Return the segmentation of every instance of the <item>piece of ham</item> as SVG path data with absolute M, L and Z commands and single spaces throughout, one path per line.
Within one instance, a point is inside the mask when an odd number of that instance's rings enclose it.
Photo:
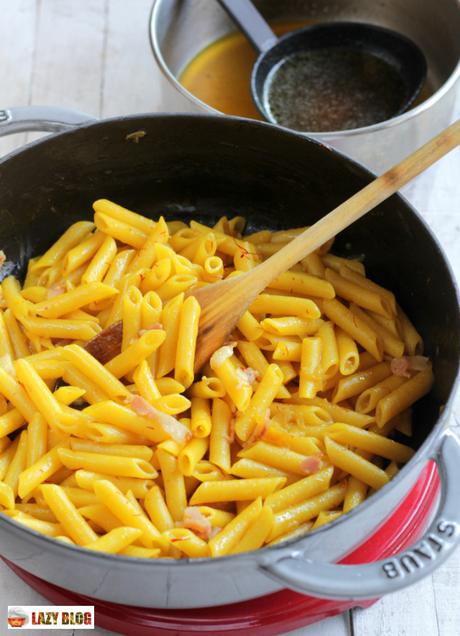
M 308 475 L 313 474 L 319 471 L 322 466 L 322 462 L 320 458 L 316 456 L 307 456 L 301 463 L 300 467 L 304 474 Z
M 233 355 L 233 351 L 237 344 L 236 342 L 231 342 L 226 344 L 218 349 L 214 352 L 210 359 L 210 365 L 212 369 L 218 368 L 229 358 Z
M 137 395 L 133 395 L 129 402 L 130 407 L 139 415 L 153 421 L 160 426 L 169 437 L 179 444 L 182 445 L 186 443 L 191 439 L 192 435 L 188 428 L 174 417 L 163 412 L 155 408 L 146 400 L 142 397 Z
M 270 408 L 267 408 L 265 412 L 264 420 L 256 424 L 251 434 L 248 438 L 243 444 L 243 448 L 245 448 L 252 445 L 265 436 L 270 426 L 271 420 Z
M 220 531 L 221 533 L 222 528 L 220 527 L 213 527 L 211 531 L 211 535 L 210 537 L 211 539 L 215 537 Z
M 430 363 L 429 358 L 417 355 L 419 356 L 403 356 L 399 358 L 394 358 L 391 360 L 390 367 L 392 374 L 402 377 L 411 378 L 411 372 L 418 372 L 427 368 Z
M 409 378 L 411 377 L 409 370 L 409 362 L 407 357 L 404 356 L 399 358 L 394 358 L 391 360 L 390 367 L 392 374 L 397 376 Z
M 139 331 L 139 336 L 141 336 L 148 332 L 148 331 L 153 330 L 163 329 L 163 324 L 159 322 L 155 322 L 157 323 L 154 323 L 148 327 Z
M 190 507 L 185 508 L 182 526 L 189 529 L 202 539 L 207 541 L 211 538 L 213 529 L 210 520 L 202 514 L 198 507 Z
M 431 364 L 429 357 L 418 355 L 408 357 L 410 366 L 410 369 L 417 372 L 422 371 L 428 368 Z
M 48 289 L 47 298 L 50 299 L 62 294 L 66 292 L 66 288 L 65 283 L 60 283 L 53 286 Z
M 236 371 L 237 376 L 241 384 L 247 384 L 252 385 L 259 380 L 259 374 L 256 370 L 251 367 L 241 368 L 239 367 Z
M 105 364 L 113 358 L 121 353 L 123 326 L 122 321 L 118 321 L 104 329 L 84 346 L 85 350 L 98 360 L 101 364 Z

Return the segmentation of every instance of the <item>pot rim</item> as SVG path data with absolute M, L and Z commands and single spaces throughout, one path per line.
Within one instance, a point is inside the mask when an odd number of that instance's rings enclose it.
M 311 536 L 317 536 L 322 533 L 326 533 L 366 512 L 376 499 L 396 486 L 418 464 L 431 458 L 442 441 L 447 421 L 451 415 L 451 409 L 460 381 L 460 352 L 457 363 L 457 373 L 448 400 L 429 434 L 410 461 L 404 465 L 395 477 L 378 491 L 348 513 L 302 537 L 292 539 L 285 542 L 245 553 L 225 556 L 175 560 L 132 557 L 92 551 L 80 546 L 68 544 L 44 535 L 17 522 L 11 517 L 0 515 L 0 526 L 4 523 L 25 536 L 29 542 L 48 547 L 54 552 L 64 554 L 69 550 L 77 552 L 82 559 L 90 558 L 93 564 L 110 561 L 115 565 L 135 567 L 146 567 L 159 566 L 167 569 L 195 566 L 212 567 L 217 563 L 244 561 L 255 561 L 260 564 L 269 555 L 286 552 L 292 554 L 294 546 L 303 548 Z M 261 121 L 231 116 L 224 117 L 203 113 L 141 113 L 127 116 L 117 116 L 83 124 L 77 128 L 65 131 L 33 141 L 0 159 L 0 167 L 9 160 L 18 158 L 22 153 L 42 144 L 49 144 L 63 136 L 76 135 L 93 127 L 102 127 L 116 122 L 137 123 L 147 120 L 171 120 L 188 119 L 214 122 L 219 126 L 231 126 L 237 123 L 243 127 L 266 128 L 266 134 L 297 139 L 296 143 L 311 144 L 324 148 L 346 162 L 353 169 L 364 176 L 371 178 L 375 176 L 370 170 L 355 160 L 318 139 L 313 139 L 297 132 Z M 427 223 L 402 194 L 395 194 L 424 227 L 438 251 L 441 255 L 449 275 L 460 313 L 460 290 L 451 266 L 438 240 Z
M 324 132 L 296 131 L 280 125 L 269 122 L 265 122 L 273 126 L 312 138 L 326 141 L 326 142 L 344 138 L 349 138 L 363 134 L 380 132 L 399 125 L 418 116 L 432 107 L 446 95 L 460 78 L 460 56 L 456 65 L 449 77 L 434 93 L 419 105 L 401 114 L 387 120 L 371 125 L 342 131 L 338 130 Z M 173 85 L 175 89 L 196 106 L 209 113 L 227 117 L 231 116 L 209 105 L 198 98 L 185 88 L 171 71 L 163 56 L 160 43 L 158 39 L 156 26 L 158 21 L 159 8 L 163 0 L 154 0 L 150 12 L 148 29 L 150 45 L 156 62 L 165 78 Z

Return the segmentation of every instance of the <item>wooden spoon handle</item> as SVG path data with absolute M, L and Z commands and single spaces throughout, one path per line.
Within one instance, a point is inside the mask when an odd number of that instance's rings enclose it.
M 460 120 L 459 120 L 401 162 L 373 181 L 301 234 L 275 254 L 253 269 L 234 278 L 229 278 L 214 285 L 209 285 L 190 291 L 198 300 L 202 309 L 200 321 L 196 359 L 197 370 L 224 341 L 255 297 L 278 276 L 289 269 L 298 262 L 393 194 L 401 187 L 454 148 L 460 144 Z
M 329 240 L 362 216 L 395 193 L 398 189 L 437 161 L 451 150 L 460 144 L 460 120 L 458 120 L 415 152 L 377 178 L 325 216 L 256 268 L 257 272 L 257 288 L 262 289 L 278 276 L 289 269 L 303 258 Z

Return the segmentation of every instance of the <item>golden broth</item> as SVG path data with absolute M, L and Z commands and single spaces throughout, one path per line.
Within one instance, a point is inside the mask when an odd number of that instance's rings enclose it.
M 250 88 L 251 71 L 257 57 L 255 50 L 243 34 L 236 32 L 217 40 L 197 54 L 187 65 L 179 78 L 182 85 L 191 93 L 206 104 L 225 114 L 263 120 L 253 101 Z M 313 24 L 315 20 L 298 20 L 278 22 L 270 25 L 276 35 L 280 36 L 300 28 Z M 412 108 L 424 101 L 434 92 L 433 87 L 427 81 Z

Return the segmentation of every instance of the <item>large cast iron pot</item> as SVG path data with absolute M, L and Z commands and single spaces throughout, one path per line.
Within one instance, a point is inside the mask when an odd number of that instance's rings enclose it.
M 343 255 L 363 255 L 369 276 L 391 288 L 424 337 L 427 354 L 433 358 L 436 382 L 433 391 L 414 408 L 414 442 L 419 451 L 392 481 L 355 510 L 300 539 L 279 546 L 225 558 L 187 561 L 147 560 L 98 554 L 42 536 L 0 514 L 0 553 L 25 570 L 62 587 L 98 599 L 138 606 L 165 608 L 203 607 L 231 603 L 263 595 L 288 587 L 311 595 L 334 599 L 372 598 L 402 588 L 432 572 L 452 551 L 460 536 L 460 444 L 448 427 L 459 362 L 459 305 L 453 276 L 438 243 L 422 220 L 403 198 L 396 195 L 337 237 L 335 251 Z M 222 213 L 248 216 L 250 232 L 265 227 L 276 229 L 310 224 L 367 183 L 373 176 L 356 163 L 321 144 L 269 125 L 231 118 L 199 115 L 140 115 L 90 123 L 31 144 L 0 161 L 0 245 L 21 276 L 28 258 L 44 251 L 70 223 L 91 214 L 91 201 L 104 196 L 153 217 L 163 213 L 169 218 L 199 218 L 211 224 Z M 422 540 L 409 550 L 383 562 L 345 567 L 334 563 L 368 537 L 399 504 L 431 457 L 436 461 L 443 481 L 439 507 Z M 7 132 L 41 127 L 54 130 L 79 123 L 85 118 L 38 110 L 31 114 L 28 110 L 0 112 L 0 130 Z M 146 134 L 135 144 L 128 134 L 141 130 Z

